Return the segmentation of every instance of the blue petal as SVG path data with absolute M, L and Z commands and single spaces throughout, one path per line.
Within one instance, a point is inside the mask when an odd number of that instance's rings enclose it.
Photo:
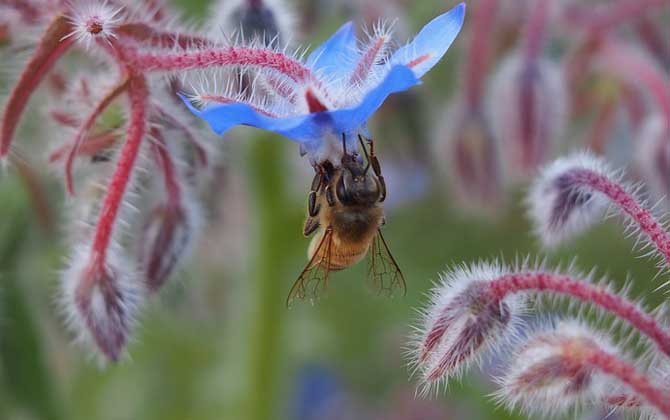
M 323 112 L 313 113 L 302 116 L 279 118 L 270 117 L 260 113 L 253 108 L 243 103 L 237 103 L 211 106 L 201 110 L 196 109 L 185 96 L 179 95 L 193 114 L 205 120 L 217 134 L 222 134 L 233 126 L 240 125 L 247 125 L 275 132 L 296 141 L 305 142 L 318 141 L 328 134 L 352 133 L 357 131 L 383 103 L 390 94 L 406 90 L 419 83 L 413 72 L 405 66 L 394 66 L 380 84 L 368 92 L 361 102 L 354 107 Z
M 404 91 L 414 86 L 420 82 L 413 72 L 405 66 L 399 65 L 393 67 L 382 82 L 373 89 L 369 91 L 359 104 L 352 108 L 336 110 L 328 113 L 332 120 L 332 126 L 335 133 L 345 133 L 357 131 L 360 126 L 364 124 L 383 103 L 390 94 Z
M 390 64 L 401 64 L 411 67 L 417 78 L 421 78 L 428 71 L 441 59 L 455 39 L 462 27 L 464 19 L 465 8 L 465 4 L 462 3 L 447 12 L 437 17 L 423 27 L 419 33 L 410 43 L 396 51 L 390 59 Z M 412 62 L 419 62 L 413 66 Z
M 355 29 L 351 21 L 341 26 L 330 38 L 309 55 L 305 65 L 315 71 L 321 71 L 326 75 L 332 75 L 336 77 L 343 77 L 348 75 L 353 69 L 355 65 L 357 52 L 356 46 L 357 42 L 356 38 Z
M 180 96 L 191 112 L 196 116 L 206 121 L 214 132 L 221 135 L 231 128 L 238 125 L 245 125 L 260 128 L 278 133 L 297 141 L 303 141 L 322 137 L 323 129 L 320 124 L 316 124 L 311 116 L 316 114 L 308 114 L 303 116 L 282 118 L 270 117 L 260 113 L 249 105 L 242 103 L 234 103 L 221 105 L 209 106 L 201 110 L 194 107 L 188 98 L 180 94 Z

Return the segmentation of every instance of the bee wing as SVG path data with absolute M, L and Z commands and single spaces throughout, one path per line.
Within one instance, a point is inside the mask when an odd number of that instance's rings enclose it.
M 398 292 L 404 296 L 406 293 L 406 285 L 404 277 L 402 273 L 390 251 L 380 229 L 373 240 L 370 247 L 369 254 L 368 279 L 373 289 L 378 291 L 378 294 L 383 294 L 390 296 Z
M 333 236 L 331 227 L 327 227 L 312 257 L 303 270 L 293 285 L 288 295 L 286 305 L 290 306 L 294 299 L 304 300 L 308 298 L 312 301 L 318 298 L 319 292 L 327 288 L 328 279 L 330 271 L 330 262 Z

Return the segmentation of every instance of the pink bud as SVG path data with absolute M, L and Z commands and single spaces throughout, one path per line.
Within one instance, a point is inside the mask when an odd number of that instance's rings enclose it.
M 135 319 L 138 306 L 143 298 L 143 292 L 129 262 L 122 259 L 117 250 L 108 253 L 107 264 L 103 264 L 95 254 L 91 254 L 90 247 L 78 249 L 73 259 L 71 267 L 63 275 L 64 293 L 64 304 L 71 325 L 82 341 L 95 344 L 100 351 L 111 361 L 118 361 L 128 341 Z
M 557 328 L 539 332 L 528 339 L 512 357 L 511 364 L 508 371 L 500 381 L 499 399 L 512 408 L 521 407 L 526 411 L 559 414 L 573 407 L 600 400 L 608 392 L 608 379 L 586 361 L 593 349 L 601 349 L 615 354 L 615 347 L 604 337 L 575 322 L 561 323 Z
M 163 286 L 180 262 L 189 255 L 195 240 L 197 218 L 195 209 L 187 211 L 177 206 L 162 205 L 156 207 L 150 214 L 145 226 L 143 235 L 140 259 L 146 278 L 147 286 L 150 292 L 156 292 Z
M 516 295 L 507 296 L 501 300 L 496 299 L 485 285 L 501 276 L 504 272 L 503 267 L 493 264 L 482 264 L 471 267 L 463 266 L 446 273 L 442 278 L 441 284 L 432 292 L 432 300 L 423 317 L 419 330 L 416 352 L 416 366 L 422 373 L 422 377 L 427 387 L 458 374 L 470 363 L 477 360 L 491 347 L 508 338 L 523 306 L 523 299 Z
M 533 223 L 536 234 L 545 246 L 552 247 L 561 243 L 584 231 L 593 224 L 601 220 L 607 207 L 607 200 L 580 181 L 579 176 L 583 171 L 609 177 L 613 176 L 612 172 L 601 159 L 589 154 L 578 154 L 573 156 L 561 158 L 556 160 L 542 169 L 530 187 L 526 201 L 530 218 Z
M 509 179 L 524 178 L 533 173 L 537 166 L 545 162 L 551 155 L 566 126 L 567 106 L 566 88 L 561 70 L 558 65 L 547 59 L 526 60 L 521 54 L 515 53 L 503 61 L 493 78 L 489 97 L 493 131 L 498 139 L 503 160 L 503 168 Z
M 513 408 L 518 406 L 529 412 L 557 415 L 566 414 L 569 410 L 586 405 L 600 404 L 612 396 L 623 395 L 622 402 L 630 403 L 636 401 L 656 414 L 670 413 L 670 398 L 667 392 L 657 385 L 651 377 L 637 371 L 635 366 L 623 357 L 617 347 L 605 336 L 583 325 L 573 321 L 561 322 L 557 327 L 536 333 L 525 342 L 512 357 L 511 365 L 507 373 L 499 380 L 501 387 L 497 394 L 500 401 Z
M 435 165 L 445 173 L 458 197 L 454 202 L 464 205 L 468 211 L 493 212 L 496 206 L 483 204 L 499 203 L 503 197 L 502 187 L 500 181 L 500 169 L 499 154 L 496 143 L 486 118 L 482 113 L 471 109 L 462 100 L 449 107 L 443 117 L 439 119 L 439 126 L 435 137 Z
M 661 264 L 670 265 L 670 235 L 645 202 L 639 198 L 636 189 L 621 181 L 621 173 L 616 173 L 609 169 L 605 161 L 590 154 L 578 154 L 557 160 L 543 169 L 531 187 L 527 199 L 530 216 L 539 237 L 546 246 L 556 245 L 582 231 L 602 219 L 602 215 L 609 204 L 629 221 L 629 229 L 639 232 L 639 236 L 646 246 L 656 248 L 650 254 L 662 259 Z

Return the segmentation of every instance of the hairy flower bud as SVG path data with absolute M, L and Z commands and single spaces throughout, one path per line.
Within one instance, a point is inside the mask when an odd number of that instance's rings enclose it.
M 81 341 L 87 344 L 94 343 L 101 352 L 111 361 L 118 361 L 128 341 L 135 320 L 138 307 L 143 298 L 143 291 L 130 263 L 120 256 L 119 251 L 109 252 L 106 264 L 101 264 L 89 247 L 78 248 L 73 258 L 71 266 L 63 273 L 63 302 L 70 325 Z
M 536 234 L 545 246 L 554 246 L 580 233 L 601 219 L 607 207 L 607 200 L 601 195 L 597 193 L 580 179 L 587 173 L 611 178 L 611 172 L 606 166 L 603 161 L 589 154 L 578 154 L 573 156 L 560 158 L 543 168 L 531 186 L 527 198 L 527 205 L 530 218 L 534 225 Z
M 565 414 L 568 410 L 586 405 L 600 404 L 615 392 L 622 390 L 625 401 L 640 401 L 645 405 L 660 412 L 670 412 L 670 398 L 647 377 L 637 372 L 634 366 L 623 358 L 616 346 L 609 341 L 607 337 L 575 321 L 560 322 L 557 327 L 536 333 L 523 344 L 512 358 L 512 364 L 507 372 L 499 381 L 501 386 L 497 398 L 512 408 L 519 407 L 531 413 Z
M 503 168 L 508 178 L 513 179 L 520 177 L 524 178 L 533 173 L 539 164 L 544 163 L 551 154 L 566 125 L 567 107 L 566 89 L 560 69 L 553 61 L 541 58 L 528 63 L 520 53 L 515 53 L 503 61 L 493 78 L 491 86 L 490 102 L 493 131 L 498 139 L 503 160 Z
M 561 323 L 557 328 L 537 333 L 526 341 L 513 357 L 511 366 L 500 382 L 499 398 L 511 407 L 522 406 L 526 411 L 559 413 L 578 405 L 599 400 L 607 393 L 608 380 L 586 361 L 593 349 L 601 349 L 612 353 L 616 353 L 612 344 L 604 337 L 590 331 L 585 327 L 573 322 Z
M 465 103 L 459 103 L 449 107 L 444 118 L 439 119 L 440 123 L 435 138 L 435 155 L 436 164 L 440 169 L 444 168 L 459 199 L 454 201 L 464 205 L 469 210 L 487 212 L 494 211 L 495 206 L 482 204 L 499 203 L 503 195 L 499 172 L 500 166 L 499 155 L 495 139 L 484 115 L 480 112 L 473 111 Z
M 621 176 L 611 171 L 603 160 L 589 154 L 578 154 L 565 158 L 561 158 L 544 168 L 530 189 L 527 199 L 530 217 L 534 224 L 536 233 L 546 246 L 554 246 L 582 231 L 601 219 L 608 204 L 627 219 L 631 231 L 639 231 L 640 238 L 646 246 L 655 248 L 654 253 L 662 260 L 662 264 L 670 265 L 670 235 L 648 207 L 646 203 L 637 196 L 637 191 L 620 181 Z
M 417 369 L 421 371 L 423 381 L 429 386 L 439 381 L 459 374 L 469 363 L 478 359 L 491 347 L 499 343 L 510 335 L 523 306 L 522 298 L 516 295 L 507 296 L 500 301 L 483 285 L 500 277 L 505 272 L 502 266 L 490 264 L 481 264 L 471 267 L 463 266 L 446 273 L 442 278 L 441 284 L 433 290 L 430 306 L 425 310 L 419 329 L 416 348 L 413 352 Z
M 190 254 L 197 235 L 198 211 L 193 202 L 188 210 L 178 206 L 164 205 L 158 206 L 152 210 L 144 228 L 140 259 L 149 291 L 154 293 L 163 286 L 180 262 Z

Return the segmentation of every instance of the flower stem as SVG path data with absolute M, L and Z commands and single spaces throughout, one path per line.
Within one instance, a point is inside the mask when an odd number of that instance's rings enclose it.
M 144 53 L 133 48 L 124 47 L 120 53 L 139 71 L 168 71 L 198 69 L 202 69 L 215 66 L 247 66 L 272 69 L 297 82 L 303 82 L 314 78 L 311 71 L 298 61 L 282 53 L 262 48 L 238 47 L 213 48 L 190 52 L 170 53 L 154 53 L 150 52 Z
M 146 132 L 146 101 L 148 96 L 146 83 L 143 77 L 135 76 L 130 80 L 129 94 L 130 100 L 131 114 L 126 142 L 121 150 L 115 169 L 108 187 L 108 191 L 103 202 L 92 246 L 93 257 L 100 263 L 104 263 L 113 230 L 122 201 L 131 178 L 142 140 Z
M 574 182 L 581 184 L 590 189 L 601 193 L 607 197 L 620 211 L 629 216 L 640 229 L 648 238 L 665 260 L 666 264 L 670 265 L 670 235 L 665 230 L 659 221 L 653 215 L 649 210 L 621 185 L 605 176 L 589 170 L 584 169 L 573 171 Z
M 34 53 L 13 89 L 5 106 L 2 118 L 2 124 L 0 128 L 0 157 L 6 156 L 9 151 L 14 133 L 16 129 L 21 115 L 31 95 L 57 60 L 67 51 L 74 41 L 73 37 L 64 38 L 73 30 L 66 17 L 59 14 L 50 24 L 43 35 Z
M 596 285 L 590 284 L 566 275 L 540 272 L 521 272 L 504 275 L 486 285 L 493 294 L 495 300 L 500 301 L 512 294 L 532 290 L 559 293 L 593 304 L 615 315 L 625 321 L 652 340 L 664 354 L 670 355 L 670 334 L 665 332 L 662 327 L 651 315 L 644 312 L 637 305 L 623 297 Z
M 668 418 L 670 411 L 670 395 L 653 385 L 648 378 L 636 372 L 635 368 L 614 355 L 596 347 L 591 349 L 590 353 L 586 360 L 590 365 L 604 373 L 615 377 L 634 391 L 638 395 L 642 397 L 650 404 L 656 408 Z
M 74 160 L 78 153 L 80 147 L 85 140 L 88 133 L 94 125 L 96 121 L 115 99 L 129 87 L 129 77 L 124 77 L 121 82 L 116 84 L 112 89 L 108 91 L 79 127 L 72 146 L 66 160 L 65 169 L 66 186 L 69 194 L 74 195 L 74 184 L 72 174 L 72 169 Z

